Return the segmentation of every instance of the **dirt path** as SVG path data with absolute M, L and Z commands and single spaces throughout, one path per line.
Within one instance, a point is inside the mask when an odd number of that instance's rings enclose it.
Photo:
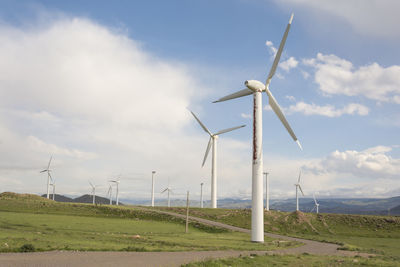
M 235 257 L 253 254 L 297 254 L 306 253 L 320 255 L 352 256 L 356 255 L 365 256 L 369 254 L 337 250 L 338 245 L 314 241 L 298 238 L 294 238 L 276 234 L 265 233 L 266 236 L 277 239 L 302 242 L 305 245 L 294 248 L 290 248 L 274 251 L 199 251 L 177 252 L 87 252 L 57 251 L 33 253 L 0 253 L 0 267 L 7 267 L 56 266 L 61 266 L 65 267 L 74 266 L 96 267 L 105 266 L 118 266 L 122 267 L 127 266 L 139 267 L 148 266 L 178 266 L 195 261 L 200 261 L 211 258 L 218 258 Z M 250 230 L 204 219 L 190 216 L 190 220 L 239 232 L 250 233 Z M 184 215 L 169 212 L 152 210 L 158 212 L 178 217 L 185 218 Z

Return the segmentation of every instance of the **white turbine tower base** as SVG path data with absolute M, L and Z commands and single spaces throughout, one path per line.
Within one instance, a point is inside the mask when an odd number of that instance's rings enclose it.
M 109 182 L 115 183 L 116 185 L 116 205 L 119 205 L 119 185 L 120 181 L 119 179 L 117 180 L 110 180 Z
M 152 185 L 151 200 L 151 206 L 154 207 L 154 191 L 155 183 L 154 176 L 156 172 L 157 171 L 152 171 Z
M 266 179 L 266 195 L 265 210 L 268 211 L 269 211 L 269 185 L 268 174 L 269 174 L 268 172 L 264 172 Z
M 243 125 L 226 129 L 218 131 L 218 132 L 214 134 L 209 131 L 206 127 L 198 118 L 192 111 L 190 111 L 191 113 L 206 133 L 208 133 L 210 137 L 208 144 L 203 161 L 202 166 L 203 167 L 207 158 L 211 146 L 212 144 L 212 157 L 211 180 L 211 207 L 213 208 L 217 208 L 217 140 L 220 134 L 226 133 L 240 128 L 245 127 L 245 125 Z
M 247 88 L 237 92 L 221 98 L 214 102 L 220 102 L 253 94 L 254 101 L 253 114 L 253 139 L 252 172 L 252 219 L 251 240 L 254 242 L 264 242 L 263 195 L 263 171 L 262 136 L 262 98 L 261 94 L 265 91 L 268 96 L 270 106 L 291 136 L 294 141 L 301 147 L 300 143 L 297 138 L 286 119 L 279 105 L 269 89 L 270 82 L 276 71 L 287 37 L 293 19 L 293 15 L 292 13 L 273 63 L 267 78 L 265 84 L 259 81 L 253 80 L 246 80 L 245 85 Z

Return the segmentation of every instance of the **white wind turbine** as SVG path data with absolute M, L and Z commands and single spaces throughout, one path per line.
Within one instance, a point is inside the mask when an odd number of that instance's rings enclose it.
M 47 199 L 49 199 L 50 181 L 52 179 L 51 176 L 50 171 L 51 173 L 50 166 L 52 160 L 52 156 L 51 156 L 47 167 L 46 169 L 41 171 L 40 173 L 47 172 L 48 179 L 47 180 Z
M 164 189 L 161 193 L 167 192 L 168 199 L 167 206 L 170 207 L 170 193 L 172 193 L 172 190 L 169 183 L 169 179 L 168 181 L 168 185 L 167 188 Z
M 107 197 L 108 196 L 110 201 L 109 205 L 112 205 L 112 186 L 110 183 L 109 188 L 107 193 Z
M 89 181 L 88 181 L 90 185 L 92 188 L 92 192 L 93 202 L 93 206 L 95 203 L 96 191 L 96 187 L 99 185 L 94 185 Z
M 120 178 L 116 179 L 118 180 L 111 180 L 109 181 L 116 184 L 116 205 L 119 205 L 119 188 Z
M 152 185 L 151 200 L 151 206 L 154 207 L 154 195 L 155 183 L 154 176 L 156 172 L 157 171 L 152 171 Z
M 299 181 L 295 184 L 294 184 L 296 187 L 296 211 L 299 211 L 299 203 L 298 194 L 298 190 L 299 188 L 301 192 L 304 197 L 304 194 L 300 184 L 301 172 L 300 170 L 298 180 Z
M 252 215 L 251 240 L 254 242 L 264 242 L 263 195 L 263 166 L 262 143 L 262 91 L 267 93 L 269 100 L 269 105 L 278 117 L 295 142 L 301 147 L 300 143 L 297 138 L 286 119 L 279 105 L 269 89 L 270 82 L 276 71 L 287 37 L 293 19 L 293 15 L 292 13 L 279 47 L 265 84 L 259 81 L 253 80 L 246 80 L 245 85 L 247 88 L 219 99 L 214 102 L 220 102 L 253 94 L 254 103 L 253 112 L 253 153 L 252 158 L 253 162 L 252 167 Z
M 315 193 L 313 193 L 314 202 L 315 204 L 312 210 L 311 211 L 312 213 L 315 208 L 316 210 L 317 215 L 319 212 L 319 204 L 316 199 L 315 197 Z
M 246 126 L 244 125 L 243 125 L 226 129 L 218 131 L 217 133 L 213 134 L 208 130 L 205 126 L 197 117 L 192 111 L 190 111 L 191 113 L 203 129 L 204 131 L 210 135 L 210 138 L 208 144 L 203 161 L 202 166 L 203 167 L 207 158 L 210 149 L 212 144 L 212 166 L 211 170 L 212 174 L 211 185 L 211 207 L 213 208 L 217 208 L 217 140 L 219 135 L 225 133 L 244 127 Z

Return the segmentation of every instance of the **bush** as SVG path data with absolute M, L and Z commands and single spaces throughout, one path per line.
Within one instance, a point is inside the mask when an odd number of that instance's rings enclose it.
M 35 251 L 35 247 L 31 244 L 25 244 L 21 246 L 19 250 L 21 252 L 33 252 Z

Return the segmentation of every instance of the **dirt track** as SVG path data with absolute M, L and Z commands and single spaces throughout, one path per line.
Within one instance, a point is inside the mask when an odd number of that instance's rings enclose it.
M 97 266 L 160 266 L 177 266 L 194 261 L 200 261 L 209 258 L 236 257 L 240 255 L 261 254 L 297 254 L 306 253 L 320 255 L 354 256 L 355 255 L 366 256 L 369 254 L 337 250 L 338 245 L 284 236 L 275 234 L 265 233 L 266 236 L 278 239 L 303 242 L 305 245 L 295 248 L 291 248 L 275 251 L 199 251 L 177 252 L 85 252 L 57 251 L 34 253 L 0 253 L 0 267 L 41 266 Z M 250 233 L 250 230 L 232 226 L 212 221 L 194 217 L 190 217 L 191 220 L 200 222 L 204 224 L 216 226 L 240 232 Z M 184 218 L 184 215 L 161 211 L 158 212 Z

